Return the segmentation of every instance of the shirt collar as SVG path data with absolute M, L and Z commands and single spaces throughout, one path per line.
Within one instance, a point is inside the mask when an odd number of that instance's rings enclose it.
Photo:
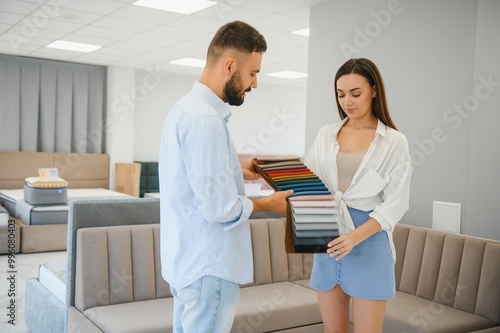
M 378 134 L 384 137 L 386 136 L 388 130 L 388 126 L 383 123 L 382 121 L 378 120 L 377 128 L 376 130 L 376 134 Z
M 376 135 L 379 135 L 385 137 L 387 133 L 388 129 L 387 127 L 382 121 L 378 120 L 376 131 Z M 339 123 L 335 126 L 332 132 L 332 135 L 336 138 L 338 134 L 338 133 L 344 124 L 347 122 L 348 118 L 349 117 L 346 117 Z
M 214 108 L 217 113 L 227 122 L 231 115 L 231 108 L 218 96 L 207 86 L 199 82 L 194 82 L 192 90 L 193 91 L 200 94 L 204 96 L 207 100 Z

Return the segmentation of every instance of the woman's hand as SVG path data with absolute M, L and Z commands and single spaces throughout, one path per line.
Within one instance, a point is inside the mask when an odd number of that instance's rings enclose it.
M 370 217 L 367 221 L 357 228 L 350 232 L 346 234 L 340 236 L 329 243 L 327 251 L 332 257 L 335 256 L 337 261 L 341 259 L 351 252 L 354 247 L 373 235 L 381 231 L 381 226 L 376 219 Z
M 354 237 L 349 233 L 340 236 L 332 241 L 328 243 L 327 253 L 329 253 L 331 257 L 336 257 L 336 260 L 340 260 L 350 253 L 355 245 Z

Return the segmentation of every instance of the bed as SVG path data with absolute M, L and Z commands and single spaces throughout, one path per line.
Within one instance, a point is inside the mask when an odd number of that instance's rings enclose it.
M 67 221 L 68 205 L 35 206 L 31 205 L 24 200 L 23 186 L 26 178 L 38 175 L 38 168 L 45 168 L 54 167 L 58 168 L 59 176 L 68 182 L 68 201 L 82 199 L 118 198 L 129 197 L 128 195 L 109 190 L 109 178 L 110 168 L 109 155 L 102 154 L 54 153 L 46 152 L 0 152 L 0 203 L 8 212 L 11 219 L 15 219 L 16 223 L 15 237 L 16 245 L 22 253 L 66 250 L 67 237 Z M 10 231 L 5 227 L 0 226 L 0 253 L 6 253 Z
M 8 211 L 10 215 L 20 220 L 24 225 L 30 225 L 67 224 L 68 215 L 69 201 L 88 199 L 108 199 L 130 197 L 129 195 L 101 188 L 83 188 L 79 189 L 67 189 L 67 198 L 68 202 L 65 204 L 39 205 L 33 205 L 27 202 L 24 198 L 24 189 L 0 190 L 0 203 Z

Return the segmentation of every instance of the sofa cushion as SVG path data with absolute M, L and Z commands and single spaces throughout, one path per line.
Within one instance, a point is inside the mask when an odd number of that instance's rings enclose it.
M 314 290 L 310 283 L 310 279 L 304 279 L 306 280 L 301 280 L 293 281 L 293 282 L 298 284 L 309 289 Z
M 315 291 L 292 282 L 281 282 L 256 286 L 241 289 L 240 303 L 237 309 L 236 316 L 231 333 L 250 333 L 269 332 L 310 325 L 322 322 L 317 302 L 317 297 Z
M 409 333 L 413 332 L 442 333 L 463 333 L 495 326 L 494 322 L 483 317 L 449 307 L 439 303 L 427 300 L 423 298 L 403 292 L 397 290 L 396 297 L 388 302 L 384 322 L 383 332 L 404 332 Z
M 172 331 L 173 298 L 155 299 L 103 306 L 87 309 L 84 313 L 91 321 L 103 331 L 109 333 L 142 333 L 146 332 L 151 333 L 163 333 Z
M 277 283 L 241 288 L 241 296 L 231 333 L 258 333 L 298 327 L 322 323 L 317 303 L 316 293 L 312 290 L 291 282 L 282 282 Z M 132 333 L 147 332 L 168 332 L 172 330 L 173 297 L 167 298 L 102 306 L 88 309 L 83 313 L 102 330 L 106 332 Z

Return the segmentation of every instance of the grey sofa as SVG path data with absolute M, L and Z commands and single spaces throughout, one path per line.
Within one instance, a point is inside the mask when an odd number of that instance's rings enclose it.
M 159 217 L 158 202 L 154 199 L 132 199 L 119 203 L 76 202 L 70 209 L 70 233 L 68 242 L 68 270 L 66 304 L 55 304 L 41 301 L 43 288 L 35 278 L 28 281 L 26 322 L 31 332 L 61 332 L 61 324 L 69 332 L 170 332 L 172 301 L 167 283 L 159 275 Z M 397 290 L 396 298 L 388 302 L 383 332 L 395 333 L 410 332 L 500 332 L 500 242 L 440 232 L 398 223 L 394 234 L 397 256 L 396 272 Z M 284 223 L 282 219 L 260 219 L 251 221 L 255 275 L 253 284 L 242 287 L 241 300 L 232 332 L 323 332 L 314 290 L 310 289 L 308 281 L 312 263 L 312 255 L 286 254 L 283 243 Z

